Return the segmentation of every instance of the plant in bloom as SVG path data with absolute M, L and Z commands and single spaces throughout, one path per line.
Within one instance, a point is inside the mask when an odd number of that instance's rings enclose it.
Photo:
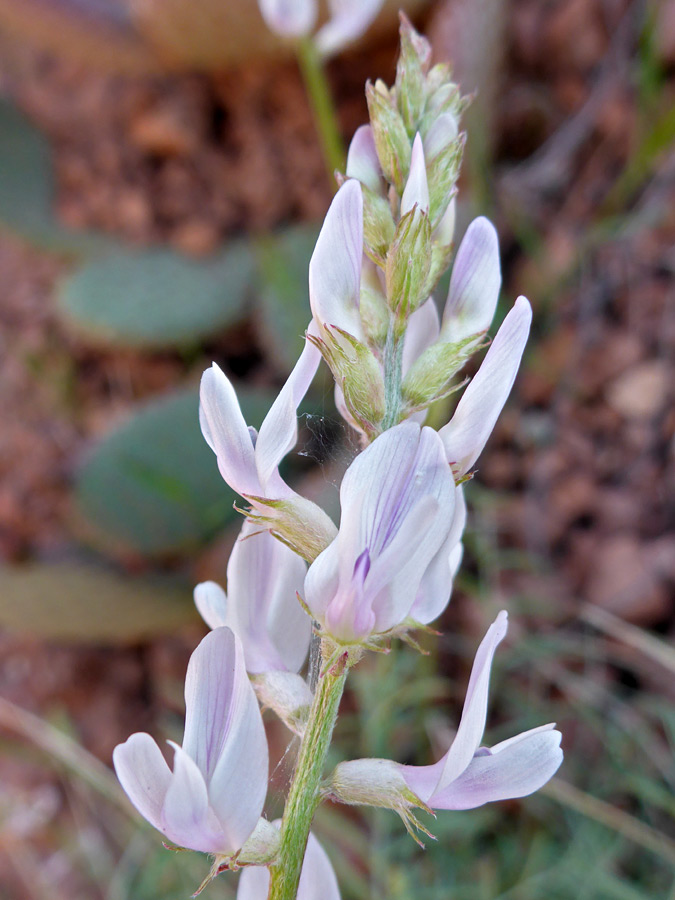
M 464 141 L 458 125 L 465 103 L 444 64 L 431 65 L 429 44 L 403 19 L 396 82 L 390 89 L 380 81 L 366 87 L 370 122 L 357 130 L 308 268 L 311 316 L 303 352 L 258 432 L 245 423 L 232 383 L 215 363 L 201 379 L 200 424 L 224 480 L 246 501 L 245 520 L 228 564 L 225 588 L 211 581 L 197 585 L 194 602 L 211 630 L 192 656 L 186 679 L 186 728 L 182 747 L 174 746 L 173 770 L 150 735 L 137 733 L 114 751 L 118 779 L 139 811 L 174 844 L 214 856 L 208 880 L 227 868 L 243 867 L 237 900 L 338 900 L 339 888 L 327 854 L 309 830 L 321 799 L 389 808 L 399 813 L 411 834 L 423 827 L 412 811 L 464 810 L 498 800 L 524 797 L 544 785 L 562 764 L 561 733 L 548 723 L 491 746 L 483 745 L 492 659 L 507 630 L 507 612 L 500 613 L 478 648 L 456 737 L 439 761 L 422 767 L 384 759 L 347 760 L 326 777 L 325 764 L 348 673 L 368 650 L 384 651 L 397 636 L 415 644 L 410 632 L 434 622 L 447 606 L 462 555 L 462 538 L 467 516 L 464 489 L 512 387 L 528 337 L 532 314 L 528 300 L 519 296 L 492 340 L 488 336 L 502 286 L 496 230 L 484 217 L 474 219 L 454 253 L 455 190 Z M 341 482 L 339 528 L 319 506 L 303 497 L 282 479 L 278 466 L 298 441 L 297 411 L 322 358 L 334 374 L 337 407 L 362 444 Z M 267 787 L 268 751 L 258 702 L 274 711 L 299 737 L 297 758 L 281 821 L 270 824 L 262 815 Z M 314 26 L 314 3 L 260 0 L 265 16 L 288 35 L 306 34 Z M 426 423 L 429 409 L 462 392 L 452 414 L 437 430 Z M 433 290 L 454 257 L 449 290 L 441 313 Z M 364 16 L 369 4 L 334 4 L 333 15 Z M 461 374 L 469 357 L 489 348 L 471 381 Z M 313 633 L 318 664 L 307 679 L 302 674 Z
M 384 0 L 329 0 L 329 19 L 316 33 L 313 39 L 319 52 L 325 56 L 333 55 L 363 34 L 378 14 Z M 318 0 L 259 0 L 260 11 L 269 28 L 283 38 L 292 39 L 308 37 L 314 29 L 318 15 Z

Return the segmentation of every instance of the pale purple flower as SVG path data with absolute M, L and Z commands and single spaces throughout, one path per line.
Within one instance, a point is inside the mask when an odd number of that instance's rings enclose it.
M 489 802 L 526 796 L 541 788 L 555 773 L 562 762 L 561 735 L 553 723 L 538 727 L 489 747 L 481 746 L 485 728 L 490 674 L 494 652 L 507 631 L 507 614 L 503 610 L 489 629 L 479 648 L 473 665 L 462 715 L 455 738 L 446 754 L 436 764 L 425 766 L 402 765 L 386 759 L 353 760 L 339 764 L 330 780 L 330 792 L 343 802 L 387 807 L 399 812 L 407 826 L 420 824 L 409 814 L 412 808 L 419 805 L 432 810 L 459 810 L 475 808 Z
M 258 0 L 260 11 L 268 27 L 279 36 L 286 38 L 297 38 L 307 36 L 315 25 L 318 10 L 316 0 Z
M 330 56 L 358 38 L 365 32 L 377 15 L 384 0 L 328 0 L 330 19 L 315 33 L 314 42 L 319 52 L 324 56 Z M 302 38 L 308 36 L 313 29 L 317 18 L 318 4 L 317 0 L 258 0 L 261 13 L 268 27 L 282 38 Z
M 197 585 L 194 594 L 196 607 L 211 629 L 228 625 L 242 642 L 247 670 L 252 674 L 274 671 L 297 672 L 306 659 L 311 636 L 311 620 L 299 603 L 297 595 L 302 589 L 307 567 L 303 560 L 286 546 L 253 523 L 245 521 L 227 565 L 227 593 L 215 582 L 210 581 Z
M 281 478 L 277 467 L 283 458 L 296 444 L 298 433 L 296 412 L 317 370 L 320 360 L 320 354 L 310 341 L 306 341 L 301 355 L 286 383 L 266 416 L 258 434 L 245 422 L 232 384 L 215 362 L 202 376 L 200 392 L 200 425 L 205 439 L 216 455 L 222 478 L 238 493 L 246 497 L 255 496 L 273 499 L 290 499 L 298 496 Z
M 399 766 L 400 771 L 409 789 L 431 809 L 470 809 L 493 801 L 527 796 L 540 788 L 554 775 L 562 762 L 561 735 L 552 723 L 535 728 L 488 748 L 481 745 L 486 723 L 490 671 L 495 650 L 507 632 L 507 614 L 503 610 L 489 629 L 479 648 L 473 665 L 461 720 L 454 740 L 448 751 L 436 764 L 428 766 Z
M 498 238 L 493 225 L 485 217 L 479 217 L 471 223 L 461 243 L 454 262 L 449 291 L 444 310 L 441 331 L 441 340 L 448 342 L 458 342 L 488 329 L 494 316 L 501 284 Z
M 317 48 L 322 55 L 329 56 L 335 53 L 364 34 L 377 15 L 384 0 L 328 0 L 330 17 L 328 22 L 320 28 L 315 37 L 315 41 Z
M 531 307 L 526 298 L 520 296 L 504 320 L 477 373 L 465 391 L 449 423 L 439 430 L 439 434 L 445 446 L 448 461 L 457 477 L 461 477 L 470 470 L 483 450 L 513 385 L 529 333 L 532 315 Z
M 435 157 L 449 146 L 458 136 L 458 118 L 450 113 L 442 113 L 433 122 L 428 130 L 424 139 L 424 153 L 428 161 L 432 161 Z
M 449 556 L 447 541 L 453 522 L 456 490 L 438 434 L 413 422 L 404 422 L 382 434 L 357 457 L 346 472 L 341 487 L 341 523 L 337 537 L 310 567 L 305 583 L 305 603 L 327 633 L 342 643 L 360 642 L 403 625 L 407 620 L 428 569 L 441 549 Z M 450 578 L 430 578 L 424 590 L 436 593 L 425 601 L 431 608 L 442 609 L 449 597 L 451 586 Z
M 298 887 L 297 900 L 340 900 L 340 894 L 336 876 L 328 856 L 315 836 L 310 832 Z M 248 867 L 243 870 L 239 881 L 236 900 L 267 900 L 270 876 L 268 867 Z M 280 819 L 273 824 L 279 825 Z
M 267 791 L 268 769 L 268 749 L 259 707 L 246 672 L 242 644 L 230 628 L 218 628 L 204 638 L 192 655 L 188 666 L 185 689 L 186 721 L 182 748 L 170 741 L 174 751 L 173 773 L 167 764 L 156 742 L 148 733 L 137 733 L 115 748 L 113 757 L 116 773 L 128 797 L 139 812 L 174 845 L 227 857 L 237 854 L 257 826 Z

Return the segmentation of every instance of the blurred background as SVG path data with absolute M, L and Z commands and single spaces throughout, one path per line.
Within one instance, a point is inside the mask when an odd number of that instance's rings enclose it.
M 240 386 L 247 420 L 258 424 L 297 357 L 308 317 L 307 264 L 332 192 L 297 62 L 265 28 L 253 0 L 0 0 L 0 897 L 7 900 L 167 900 L 189 896 L 207 872 L 204 857 L 163 850 L 160 837 L 135 816 L 109 769 L 113 747 L 135 730 L 181 739 L 183 678 L 189 654 L 204 632 L 190 599 L 193 584 L 208 577 L 224 582 L 226 561 L 240 521 L 197 426 L 197 386 L 202 370 L 215 359 Z M 628 0 L 417 0 L 403 5 L 432 42 L 436 61 L 450 59 L 463 92 L 477 92 L 464 121 L 468 139 L 460 188 L 458 237 L 477 213 L 491 216 L 500 232 L 504 284 L 499 316 L 524 292 L 535 306 L 534 331 L 515 390 L 467 491 L 470 510 L 465 559 L 454 597 L 424 658 L 405 646 L 355 669 L 338 729 L 333 761 L 366 754 L 425 764 L 444 752 L 458 719 L 473 653 L 488 623 L 502 607 L 510 611 L 511 631 L 497 657 L 487 735 L 490 744 L 536 724 L 557 720 L 564 734 L 565 763 L 554 781 L 536 796 L 427 821 L 439 840 L 422 853 L 393 814 L 322 806 L 315 826 L 335 865 L 345 900 L 536 900 L 675 900 L 674 766 L 675 460 L 675 3 Z M 333 407 L 329 384 L 319 379 L 302 407 L 302 438 L 285 474 L 296 488 L 336 512 L 340 474 L 357 448 Z M 328 64 L 344 142 L 366 118 L 365 79 L 394 80 L 397 51 L 396 3 L 389 3 L 365 38 Z M 269 718 L 273 776 L 268 813 L 278 815 L 294 755 L 288 732 Z M 225 875 L 205 890 L 205 898 L 234 897 L 237 876 Z

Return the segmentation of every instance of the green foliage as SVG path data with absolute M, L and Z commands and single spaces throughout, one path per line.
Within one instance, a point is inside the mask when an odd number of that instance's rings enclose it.
M 57 564 L 36 564 L 0 568 L 0 627 L 9 631 L 32 635 L 49 640 L 76 642 L 131 643 L 171 632 L 196 618 L 189 589 L 173 581 L 127 577 L 112 570 L 81 563 Z
M 0 100 L 0 223 L 18 236 L 44 249 L 59 253 L 76 255 L 101 251 L 115 247 L 116 243 L 103 236 L 77 232 L 66 228 L 57 221 L 54 212 L 54 181 L 50 146 L 44 136 L 9 102 Z
M 89 538 L 103 549 L 133 550 L 145 556 L 153 556 L 189 549 L 206 539 L 240 515 L 233 510 L 234 495 L 219 475 L 214 455 L 202 437 L 198 424 L 198 392 L 192 389 L 167 396 L 151 403 L 100 443 L 80 471 L 75 488 L 75 505 L 85 522 Z M 238 388 L 237 392 L 246 421 L 258 428 L 272 401 L 271 395 Z
M 253 258 L 247 244 L 238 241 L 206 260 L 190 260 L 168 250 L 156 249 L 140 253 L 118 253 L 104 258 L 91 260 L 68 277 L 61 285 L 59 303 L 62 312 L 85 336 L 108 343 L 145 347 L 164 347 L 181 346 L 209 336 L 241 319 L 245 313 L 245 299 L 253 277 Z
M 314 226 L 301 226 L 290 228 L 261 240 L 256 247 L 258 267 L 258 291 L 260 307 L 260 327 L 265 346 L 270 354 L 285 370 L 290 371 L 295 364 L 303 346 L 303 337 L 311 316 L 308 287 L 308 266 L 318 235 L 318 228 Z

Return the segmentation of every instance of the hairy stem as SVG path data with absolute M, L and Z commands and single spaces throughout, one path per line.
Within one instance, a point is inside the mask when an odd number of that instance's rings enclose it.
M 385 345 L 383 362 L 385 389 L 385 416 L 381 426 L 383 431 L 393 427 L 398 424 L 400 412 L 401 398 L 402 368 L 403 339 L 397 336 L 393 316 L 389 328 Z
M 335 106 L 321 59 L 311 38 L 307 37 L 299 41 L 297 50 L 299 63 L 312 109 L 329 178 L 332 184 L 335 170 L 344 171 L 344 149 L 339 130 Z
M 295 900 L 311 823 L 319 800 L 319 788 L 327 753 L 330 743 L 347 674 L 345 666 L 339 674 L 333 674 L 329 671 L 319 678 L 281 823 L 281 843 L 277 861 L 270 868 L 270 884 L 268 900 Z

